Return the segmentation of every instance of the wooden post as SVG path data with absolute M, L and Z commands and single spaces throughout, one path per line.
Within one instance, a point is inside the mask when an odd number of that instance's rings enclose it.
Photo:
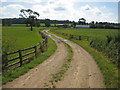
M 89 41 L 89 37 L 87 37 L 87 41 Z
M 19 50 L 19 54 L 20 62 L 20 68 L 22 65 L 22 55 L 21 50 Z
M 40 49 L 42 49 L 42 42 L 40 42 Z
M 35 48 L 35 57 L 37 57 L 37 46 L 33 47 Z
M 69 38 L 71 39 L 71 34 L 69 34 Z
M 43 49 L 41 41 L 40 44 L 40 51 L 43 52 L 42 47 Z
M 6 57 L 5 68 L 2 69 L 7 69 L 6 66 L 7 68 L 8 62 L 8 56 L 6 52 Z
M 43 46 L 44 48 L 44 44 L 45 44 L 43 40 Z
M 72 37 L 71 38 L 73 39 L 73 35 L 71 35 Z
M 81 36 L 79 36 L 79 40 L 81 40 Z
M 45 40 L 46 48 L 47 46 L 47 36 Z
M 41 49 L 41 41 L 40 44 L 40 48 L 38 49 Z

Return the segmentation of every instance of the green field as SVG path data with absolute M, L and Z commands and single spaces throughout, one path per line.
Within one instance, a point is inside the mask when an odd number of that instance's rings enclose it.
M 62 29 L 55 30 L 61 32 L 61 33 L 65 33 L 74 35 L 87 36 L 94 37 L 105 38 L 106 35 L 113 34 L 117 34 L 118 32 L 118 30 L 114 29 L 66 29 L 62 28 Z
M 2 30 L 2 40 L 3 48 L 5 44 L 7 46 L 4 48 L 8 47 L 7 51 L 8 49 L 8 53 L 9 52 L 15 51 L 21 49 L 33 46 L 37 44 L 38 43 L 43 40 L 41 36 L 38 31 L 40 29 L 38 28 L 34 28 L 33 32 L 32 30 L 31 32 L 29 27 L 3 27 Z

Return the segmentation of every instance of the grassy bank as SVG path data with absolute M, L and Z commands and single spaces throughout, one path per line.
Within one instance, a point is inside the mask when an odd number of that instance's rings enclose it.
M 98 65 L 98 66 L 100 69 L 102 73 L 104 78 L 104 82 L 107 88 L 117 88 L 118 86 L 118 70 L 116 66 L 117 65 L 114 65 L 111 61 L 110 63 L 109 58 L 106 58 L 103 54 L 102 52 L 99 52 L 94 49 L 95 48 L 90 47 L 89 42 L 88 41 L 80 40 L 82 41 L 72 39 L 71 41 L 75 42 L 76 43 L 82 47 L 92 55 Z M 64 38 L 69 39 L 69 37 L 57 34 L 53 32 L 52 33 Z
M 48 43 L 48 47 L 47 51 L 44 52 L 39 55 L 39 57 L 31 61 L 30 63 L 23 66 L 14 70 L 8 72 L 3 74 L 2 79 L 2 84 L 4 84 L 8 82 L 8 81 L 12 81 L 13 80 L 21 75 L 22 75 L 28 72 L 28 71 L 36 66 L 41 63 L 49 57 L 54 53 L 57 47 L 54 41 L 50 38 L 48 38 L 49 42 Z

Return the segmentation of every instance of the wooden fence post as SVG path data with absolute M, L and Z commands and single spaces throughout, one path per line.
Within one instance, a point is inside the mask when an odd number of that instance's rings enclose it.
M 79 40 L 81 40 L 81 36 L 79 36 Z
M 72 40 L 73 39 L 73 35 L 71 35 Z
M 5 70 L 8 64 L 8 56 L 6 52 L 6 57 L 5 68 L 4 68 Z
M 41 49 L 41 41 L 40 44 L 40 48 L 38 49 Z
M 47 46 L 47 36 L 45 40 L 46 48 Z
M 87 41 L 89 41 L 89 37 L 87 37 Z
M 43 48 L 45 44 L 45 43 L 44 39 L 43 42 Z
M 35 48 L 35 57 L 37 57 L 37 46 L 33 47 Z
M 20 68 L 22 65 L 22 55 L 21 50 L 19 50 L 19 54 L 20 62 Z
M 42 42 L 40 42 L 40 51 L 43 52 Z

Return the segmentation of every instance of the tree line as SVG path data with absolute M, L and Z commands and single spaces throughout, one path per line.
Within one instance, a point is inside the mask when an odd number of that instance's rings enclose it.
M 26 19 L 22 18 L 7 18 L 3 19 L 2 18 L 2 23 L 7 23 L 7 21 L 5 20 L 10 20 L 10 23 L 13 24 L 26 24 Z M 72 21 L 66 20 L 53 20 L 47 19 L 50 20 L 50 24 L 68 24 L 68 23 L 72 24 Z M 46 22 L 46 19 L 38 19 L 38 21 L 41 25 L 42 24 Z M 34 21 L 34 25 L 36 25 L 37 21 L 36 24 Z

